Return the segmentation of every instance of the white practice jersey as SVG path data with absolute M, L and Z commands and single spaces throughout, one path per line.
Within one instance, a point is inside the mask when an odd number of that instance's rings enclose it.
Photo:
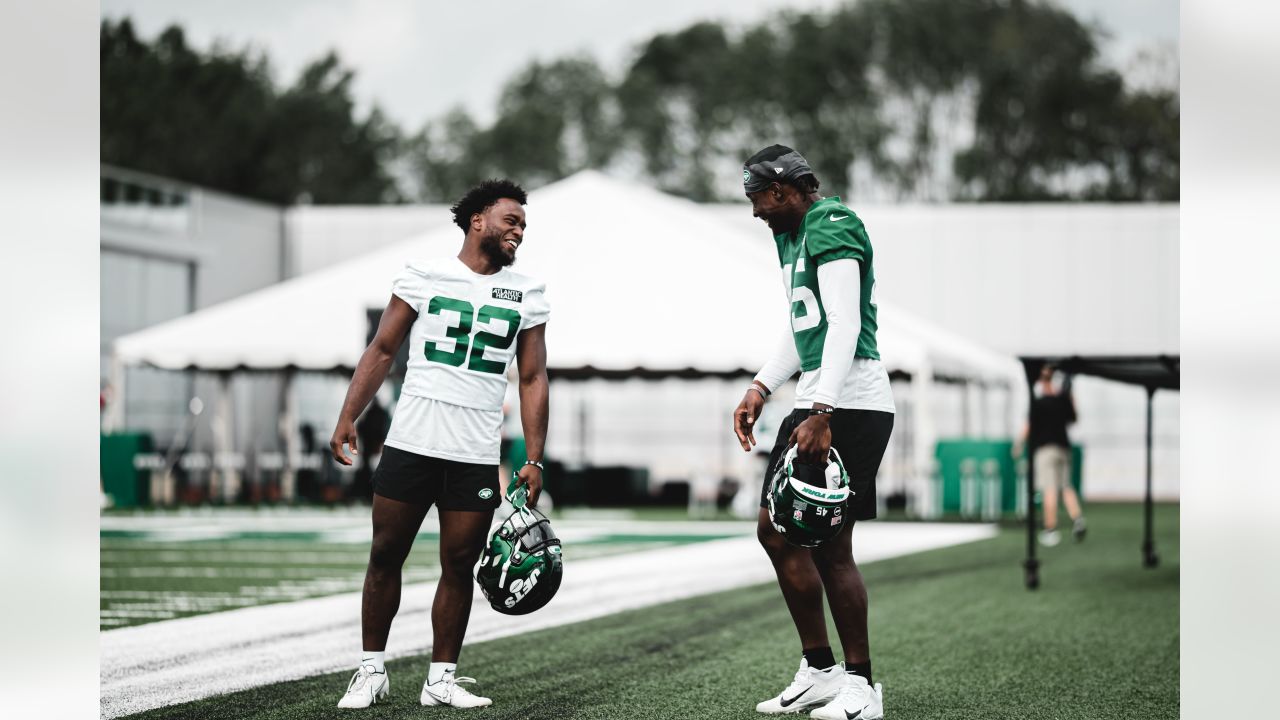
M 877 359 L 857 357 L 853 361 L 835 406 L 841 409 L 871 410 L 894 413 L 895 407 L 889 376 L 881 360 Z M 794 408 L 811 408 L 822 372 L 821 368 L 801 373 L 797 386 Z
M 409 357 L 405 381 L 386 444 L 420 454 L 468 462 L 497 462 L 503 402 L 508 384 L 507 371 L 516 353 L 518 332 L 548 321 L 549 310 L 544 283 L 505 268 L 492 275 L 476 274 L 456 257 L 424 262 L 410 262 L 393 283 L 392 291 L 418 313 L 409 335 Z

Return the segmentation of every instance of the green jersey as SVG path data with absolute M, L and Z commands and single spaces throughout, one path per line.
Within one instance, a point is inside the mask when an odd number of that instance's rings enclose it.
M 836 197 L 820 199 L 809 208 L 797 232 L 776 235 L 775 240 L 791 303 L 791 328 L 803 371 L 817 370 L 821 365 L 823 348 L 828 325 L 818 284 L 817 270 L 820 265 L 838 259 L 853 258 L 860 264 L 860 331 L 855 352 L 857 358 L 879 359 L 876 338 L 877 322 L 872 245 L 861 220 Z

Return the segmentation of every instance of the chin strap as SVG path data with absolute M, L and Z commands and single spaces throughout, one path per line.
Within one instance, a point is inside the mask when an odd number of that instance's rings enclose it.
M 519 509 L 523 509 L 527 503 L 528 497 L 528 486 L 524 484 L 520 484 L 518 473 L 512 472 L 513 488 L 508 495 L 508 499 L 514 508 Z
M 849 486 L 848 476 L 841 458 L 837 450 L 833 446 L 829 448 L 828 467 L 828 471 L 833 462 L 839 471 L 836 488 L 831 487 L 830 478 L 828 474 L 828 489 L 836 489 Z

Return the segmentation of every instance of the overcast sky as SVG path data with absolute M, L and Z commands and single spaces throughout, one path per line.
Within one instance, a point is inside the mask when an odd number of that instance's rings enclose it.
M 844 0 L 648 0 L 641 2 L 574 0 L 437 2 L 418 0 L 101 0 L 102 16 L 114 19 L 129 16 L 140 34 L 149 39 L 171 23 L 181 24 L 193 46 L 204 49 L 217 39 L 237 49 L 249 45 L 266 50 L 280 83 L 291 83 L 303 65 L 335 47 L 346 65 L 356 70 L 355 90 L 363 108 L 375 103 L 399 125 L 410 132 L 459 104 L 484 124 L 490 121 L 502 83 L 532 59 L 549 59 L 579 52 L 589 53 L 615 76 L 625 67 L 637 45 L 657 32 L 675 30 L 701 19 L 717 19 L 741 27 L 784 8 L 828 10 Z M 1107 28 L 1111 38 L 1104 47 L 1105 57 L 1120 70 L 1128 70 L 1143 49 L 1163 47 L 1165 56 L 1175 56 L 1178 39 L 1178 0 L 1057 0 L 1083 18 Z

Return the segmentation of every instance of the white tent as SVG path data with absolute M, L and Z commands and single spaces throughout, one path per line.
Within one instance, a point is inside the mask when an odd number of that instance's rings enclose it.
M 546 280 L 553 311 L 547 334 L 549 368 L 557 374 L 584 377 L 603 372 L 616 376 L 643 369 L 648 376 L 704 374 L 724 376 L 758 370 L 785 329 L 787 311 L 777 259 L 769 247 L 694 203 L 588 171 L 532 192 L 528 206 L 528 229 L 515 270 Z M 179 370 L 351 370 L 365 347 L 368 309 L 386 306 L 392 280 L 408 260 L 457 254 L 462 232 L 450 226 L 366 254 L 352 247 L 350 260 L 119 338 L 113 348 L 118 366 L 143 365 Z M 929 385 L 934 376 L 1022 388 L 1017 361 L 981 348 L 882 302 L 879 309 L 881 352 L 889 369 L 913 377 L 916 408 L 928 407 Z M 917 476 L 927 469 L 934 438 L 928 412 L 913 413 Z
M 709 372 L 725 372 L 753 366 L 775 343 L 774 333 L 760 337 L 760 324 L 781 328 L 786 307 L 777 301 L 778 282 L 767 264 L 748 262 L 740 233 L 704 216 L 695 204 L 586 172 L 532 193 L 528 209 L 529 227 L 516 269 L 547 281 L 553 317 L 548 329 L 549 367 L 561 369 L 625 370 L 639 368 L 662 371 L 692 368 Z M 318 370 L 354 367 L 364 347 L 368 308 L 382 308 L 390 298 L 390 282 L 408 260 L 456 255 L 462 232 L 450 226 L 365 255 L 353 247 L 351 260 L 117 339 L 114 352 L 124 364 L 147 364 L 162 368 L 215 370 L 292 368 Z
M 780 302 L 781 280 L 772 251 L 706 213 L 697 204 L 587 171 L 534 192 L 530 198 L 528 236 L 515 269 L 547 280 L 554 311 L 548 333 L 549 366 L 560 371 L 575 369 L 728 372 L 757 368 L 785 328 L 785 303 Z M 367 327 L 366 309 L 384 307 L 390 296 L 390 282 L 409 259 L 456 254 L 460 239 L 458 229 L 445 227 L 365 255 L 353 247 L 351 260 L 119 338 L 113 350 L 122 364 L 213 371 L 244 369 L 351 369 L 359 359 Z M 889 368 L 913 374 L 927 361 L 935 374 L 998 383 L 1018 378 L 1016 360 L 985 350 L 882 301 L 880 339 Z

